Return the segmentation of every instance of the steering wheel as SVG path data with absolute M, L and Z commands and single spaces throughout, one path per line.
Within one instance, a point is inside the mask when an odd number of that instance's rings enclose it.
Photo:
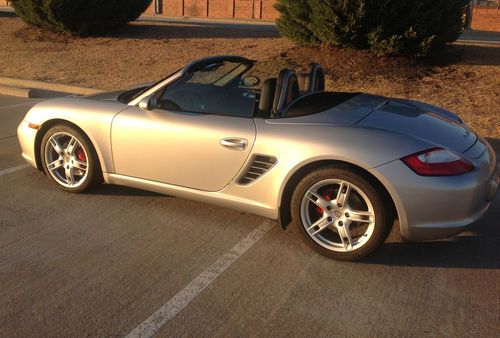
M 182 103 L 183 107 L 188 108 L 190 109 L 183 109 L 185 110 L 200 111 L 204 111 L 206 107 L 203 103 L 202 95 L 197 92 L 191 91 L 185 93 L 182 97 Z
M 182 110 L 180 106 L 172 100 L 166 99 L 161 102 L 161 107 L 167 110 L 181 111 Z
M 253 87 L 259 85 L 260 81 L 261 82 L 259 78 L 255 76 L 249 76 L 241 78 L 241 80 L 239 84 L 239 86 L 248 87 Z

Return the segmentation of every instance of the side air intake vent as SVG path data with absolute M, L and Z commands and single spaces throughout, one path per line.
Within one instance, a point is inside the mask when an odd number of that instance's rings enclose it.
M 257 180 L 266 173 L 276 164 L 277 160 L 274 156 L 259 155 L 255 155 L 247 168 L 241 177 L 237 181 L 238 184 L 243 185 L 247 185 Z

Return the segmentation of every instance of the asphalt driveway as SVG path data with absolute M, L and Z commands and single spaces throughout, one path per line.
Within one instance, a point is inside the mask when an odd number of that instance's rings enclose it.
M 401 242 L 395 230 L 384 246 L 365 261 L 356 263 L 341 263 L 321 257 L 302 244 L 293 228 L 284 232 L 273 222 L 249 214 L 181 199 L 115 186 L 103 186 L 87 194 L 76 195 L 61 192 L 40 172 L 30 167 L 24 167 L 14 129 L 34 101 L 0 96 L 0 336 L 126 336 L 166 304 L 180 307 L 159 329 L 157 336 L 474 336 L 493 337 L 499 333 L 500 258 L 500 200 L 498 196 L 485 217 L 459 236 L 449 240 L 415 244 Z M 212 265 L 230 256 L 235 258 L 229 264 Z M 246 250 L 232 256 L 239 244 L 247 245 Z M 492 140 L 499 155 L 500 140 Z M 200 288 L 207 275 L 213 281 Z M 248 236 L 265 227 L 258 237 Z

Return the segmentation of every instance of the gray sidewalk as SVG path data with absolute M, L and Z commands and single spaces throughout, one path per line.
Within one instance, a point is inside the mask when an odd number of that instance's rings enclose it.
M 470 30 L 466 30 L 460 37 L 458 41 L 460 42 L 481 43 L 489 44 L 500 45 L 500 32 Z

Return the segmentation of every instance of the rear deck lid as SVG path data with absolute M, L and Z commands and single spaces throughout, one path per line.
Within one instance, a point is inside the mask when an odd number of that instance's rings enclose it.
M 388 130 L 417 138 L 442 147 L 447 148 L 459 153 L 463 153 L 473 146 L 477 139 L 477 135 L 473 132 L 464 124 L 460 120 L 455 114 L 445 111 L 439 108 L 417 102 L 391 99 L 368 115 L 356 124 L 358 126 Z
M 331 125 L 344 126 L 351 125 L 359 121 L 386 102 L 388 98 L 360 93 L 326 92 L 320 92 L 308 95 L 301 98 L 290 108 L 285 118 L 269 119 L 265 121 L 271 124 L 300 124 Z

